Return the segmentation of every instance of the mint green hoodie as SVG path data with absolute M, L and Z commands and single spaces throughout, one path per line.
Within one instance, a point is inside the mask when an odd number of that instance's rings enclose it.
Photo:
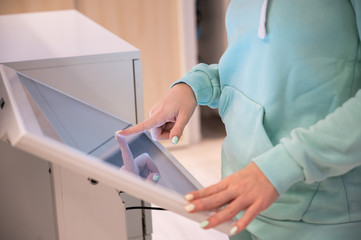
M 179 81 L 187 83 L 194 91 L 198 104 L 218 108 L 227 131 L 222 150 L 222 176 L 227 176 L 243 168 L 253 160 L 279 192 L 280 197 L 270 208 L 263 212 L 248 228 L 253 235 L 262 239 L 309 239 L 303 234 L 316 225 L 314 239 L 344 239 L 361 239 L 361 90 L 361 48 L 360 44 L 361 28 L 361 0 L 270 0 L 267 6 L 267 0 L 232 0 L 227 13 L 226 22 L 228 37 L 228 47 L 218 65 L 198 64 Z

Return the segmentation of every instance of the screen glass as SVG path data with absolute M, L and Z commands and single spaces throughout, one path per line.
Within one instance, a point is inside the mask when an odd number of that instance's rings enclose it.
M 123 120 L 113 116 L 32 79 L 18 73 L 18 76 L 22 84 L 44 134 L 52 138 L 62 142 L 74 148 L 103 160 L 105 164 L 110 165 L 122 171 L 134 173 L 141 181 L 145 181 L 153 185 L 161 186 L 183 195 L 198 188 L 199 184 L 192 180 L 186 177 L 184 168 L 180 167 L 176 160 L 159 143 L 155 142 L 150 138 L 148 133 L 143 133 L 128 137 L 114 136 L 115 131 L 128 128 L 131 124 Z M 133 101 L 130 99 L 124 99 L 124 101 Z

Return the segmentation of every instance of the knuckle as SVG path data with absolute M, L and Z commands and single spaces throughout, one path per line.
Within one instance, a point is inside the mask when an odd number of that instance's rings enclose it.
M 233 217 L 237 215 L 240 211 L 240 210 L 234 207 L 228 206 L 226 207 L 225 207 L 223 211 L 224 211 L 224 215 Z
M 150 155 L 147 153 L 143 153 L 138 157 L 141 157 L 147 159 L 151 159 Z
M 225 222 L 233 217 L 234 216 L 231 216 L 221 212 L 219 212 L 215 214 L 210 217 L 209 220 L 212 224 L 212 226 L 216 226 L 217 225 Z

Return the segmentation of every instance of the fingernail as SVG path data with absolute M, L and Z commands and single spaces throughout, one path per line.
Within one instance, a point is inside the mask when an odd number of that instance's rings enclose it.
M 122 133 L 122 130 L 119 130 L 114 133 L 114 136 L 117 140 L 117 134 L 118 136 L 121 131 Z
M 195 205 L 193 204 L 189 204 L 185 206 L 185 210 L 188 212 L 190 212 L 194 210 L 195 209 Z
M 229 236 L 231 236 L 235 234 L 237 232 L 238 228 L 239 227 L 236 226 L 232 227 L 232 228 L 229 233 Z
M 176 136 L 174 136 L 171 141 L 173 144 L 177 144 L 179 140 L 180 139 Z
M 200 223 L 200 227 L 203 228 L 207 227 L 209 225 L 209 221 L 207 220 L 204 221 Z
M 153 178 L 152 178 L 154 182 L 158 182 L 160 178 L 160 176 L 158 175 L 153 175 Z
M 187 194 L 183 197 L 188 201 L 190 201 L 194 199 L 194 195 L 192 194 Z

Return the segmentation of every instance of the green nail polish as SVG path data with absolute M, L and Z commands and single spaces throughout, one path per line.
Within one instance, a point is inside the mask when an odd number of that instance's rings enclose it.
M 209 221 L 207 220 L 204 221 L 200 223 L 200 227 L 203 228 L 207 227 L 209 225 Z
M 232 228 L 229 233 L 230 236 L 234 235 L 237 231 L 239 229 L 237 228 L 239 227 L 236 226 L 232 227 Z
M 177 144 L 179 140 L 180 139 L 176 136 L 174 136 L 171 141 L 173 144 Z
M 153 180 L 154 182 L 158 182 L 160 178 L 160 176 L 158 175 L 153 175 Z

